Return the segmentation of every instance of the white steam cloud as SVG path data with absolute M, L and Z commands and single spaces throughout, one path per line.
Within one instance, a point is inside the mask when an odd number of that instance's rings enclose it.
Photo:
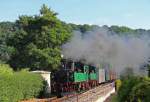
M 125 69 L 123 68 L 131 67 L 135 69 L 137 71 L 140 65 L 147 62 L 150 56 L 150 52 L 149 41 L 147 38 L 148 37 L 131 37 L 127 36 L 121 37 L 116 34 L 111 34 L 107 29 L 101 28 L 97 28 L 99 29 L 95 29 L 89 32 L 83 33 L 76 31 L 75 30 L 74 35 L 70 41 L 63 46 L 63 50 L 62 52 L 65 58 L 70 58 L 73 60 L 78 60 L 83 59 L 87 62 L 85 63 L 91 63 L 96 65 L 102 63 L 107 63 L 111 64 L 112 68 L 113 68 L 119 72 L 123 71 Z

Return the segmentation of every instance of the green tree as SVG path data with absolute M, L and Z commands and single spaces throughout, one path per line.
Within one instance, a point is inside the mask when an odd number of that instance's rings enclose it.
M 112 26 L 110 27 L 114 32 L 119 33 L 125 33 L 134 32 L 134 30 L 130 28 L 124 26 L 118 27 L 120 26 Z
M 130 102 L 130 93 L 132 89 L 136 84 L 140 82 L 140 80 L 135 77 L 126 77 L 128 78 L 124 78 L 122 81 L 122 84 L 118 91 L 118 96 L 117 94 L 118 100 L 118 102 Z
M 70 23 L 71 24 L 68 24 L 72 30 L 76 30 L 81 32 L 84 33 L 88 31 L 94 30 L 92 29 L 96 26 L 94 25 L 90 25 L 86 24 L 82 25 L 78 25 Z
M 16 31 L 16 27 L 15 23 L 9 22 L 1 22 L 0 25 L 0 63 L 7 63 L 7 62 L 10 58 L 10 57 L 14 51 L 15 50 L 11 47 L 7 45 L 7 42 L 10 37 L 11 39 L 11 37 L 14 33 L 15 29 Z
M 148 77 L 150 77 L 150 64 L 147 64 L 146 67 L 147 72 L 148 70 Z
M 22 16 L 18 18 L 20 19 L 16 21 L 16 23 L 19 27 L 20 30 L 18 30 L 9 42 L 9 45 L 15 47 L 15 53 L 11 58 L 10 62 L 9 62 L 15 69 L 19 68 L 23 68 L 27 67 L 32 69 L 31 70 L 39 69 L 50 70 L 56 69 L 59 66 L 61 58 L 60 53 L 61 55 L 61 45 L 67 41 L 70 37 L 71 35 L 69 27 L 64 23 L 61 21 L 56 17 L 57 13 L 56 13 L 47 7 L 48 6 L 43 5 L 40 11 L 40 13 L 39 15 L 31 16 Z
M 131 77 L 124 78 L 122 81 L 121 87 L 119 88 L 117 97 L 118 101 L 119 102 L 149 102 L 150 98 L 150 78 L 146 77 L 141 77 L 135 76 L 137 77 L 129 76 Z
M 150 78 L 141 78 L 141 79 L 140 83 L 136 84 L 132 89 L 130 95 L 130 101 L 133 102 L 149 102 L 150 100 Z

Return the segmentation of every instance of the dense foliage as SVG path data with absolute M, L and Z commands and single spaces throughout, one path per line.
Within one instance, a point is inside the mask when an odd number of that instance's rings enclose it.
M 20 19 L 16 21 L 17 27 L 18 25 L 19 30 L 15 32 L 14 36 L 10 39 L 9 40 L 8 45 L 13 47 L 15 48 L 15 52 L 11 58 L 10 62 L 9 60 L 10 65 L 16 69 L 19 68 L 25 68 L 27 67 L 32 69 L 30 70 L 35 70 L 39 69 L 46 70 L 52 70 L 58 68 L 61 58 L 61 45 L 67 41 L 71 34 L 70 31 L 69 27 L 64 23 L 62 22 L 56 17 L 57 13 L 56 13 L 47 7 L 48 6 L 43 5 L 40 11 L 40 15 L 30 16 L 22 16 L 18 18 Z
M 116 88 L 117 92 L 121 86 L 121 81 L 122 80 L 118 79 L 115 81 Z
M 40 92 L 42 91 L 44 86 L 43 85 L 43 80 L 41 76 L 37 74 L 29 73 L 29 72 L 24 70 L 22 71 L 17 72 L 13 72 L 12 67 L 11 69 L 8 65 L 2 64 L 0 64 L 0 102 L 18 102 L 19 100 L 33 98 L 39 96 Z
M 0 25 L 0 61 L 1 63 L 5 63 L 9 60 L 11 55 L 12 55 L 14 51 L 13 47 L 8 46 L 7 43 L 8 39 L 11 38 L 14 33 L 17 29 L 15 24 L 10 22 L 1 22 Z
M 139 77 L 135 76 L 137 77 L 129 77 L 125 79 L 125 77 L 122 81 L 121 87 L 119 88 L 118 93 L 118 97 L 117 95 L 118 102 L 149 102 L 150 98 L 150 78 L 144 77 Z
M 57 18 L 57 13 L 56 13 L 47 7 L 47 6 L 43 5 L 40 11 L 40 14 L 33 16 L 20 16 L 18 20 L 15 22 L 1 22 L 0 25 L 0 63 L 7 63 L 11 65 L 15 70 L 19 70 L 21 68 L 30 68 L 30 70 L 51 70 L 59 68 L 59 66 L 61 58 L 61 48 L 62 44 L 63 44 L 70 39 L 72 31 L 77 30 L 82 32 L 86 32 L 96 28 L 100 28 L 100 26 L 96 25 L 90 25 L 86 24 L 82 25 L 71 24 L 71 23 L 67 24 L 63 22 Z M 109 27 L 105 25 L 101 27 L 108 30 L 114 34 L 114 33 L 122 36 L 122 35 L 133 34 L 137 35 L 140 34 L 149 34 L 150 30 L 138 29 L 134 29 L 136 30 L 127 27 L 121 26 L 122 27 L 117 26 L 113 26 Z

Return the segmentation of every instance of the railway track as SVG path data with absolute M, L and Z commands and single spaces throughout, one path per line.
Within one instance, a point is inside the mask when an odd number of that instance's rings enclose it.
M 21 101 L 24 102 L 96 102 L 96 100 L 99 100 L 97 99 L 104 96 L 114 88 L 114 83 L 112 82 L 113 83 L 108 83 L 100 85 L 96 87 L 85 92 L 80 94 L 76 94 L 62 97 L 62 98 L 53 97 L 53 98 L 46 99 L 42 99 L 27 101 Z
M 86 92 L 72 96 L 65 98 L 59 101 L 53 101 L 56 102 L 95 102 L 95 101 L 99 99 L 97 98 L 104 96 L 110 91 L 114 88 L 114 87 L 113 83 L 106 83 L 108 84 L 101 85 L 90 90 Z

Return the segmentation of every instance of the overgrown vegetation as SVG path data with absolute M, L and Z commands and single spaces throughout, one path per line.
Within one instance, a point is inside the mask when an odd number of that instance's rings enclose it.
M 122 81 L 121 79 L 122 83 L 118 91 L 117 96 L 117 102 L 149 102 L 150 98 L 150 78 L 146 77 L 145 77 L 131 76 L 133 77 L 128 77 L 123 79 Z
M 122 84 L 120 79 L 117 79 L 115 82 L 116 87 L 116 91 L 118 91 L 121 86 L 121 84 Z
M 28 99 L 32 98 L 37 97 L 39 96 L 41 91 L 43 91 L 43 88 L 44 86 L 42 77 L 40 75 L 31 73 L 25 70 L 20 71 L 18 72 L 14 72 L 8 65 L 4 64 L 0 64 L 0 102 L 18 102 L 20 100 L 24 99 Z
M 41 13 L 34 16 L 30 16 L 24 15 L 25 16 L 20 16 L 18 20 L 14 22 L 1 22 L 0 25 L 0 63 L 7 63 L 5 64 L 0 64 L 0 102 L 15 102 L 22 99 L 26 99 L 34 97 L 38 97 L 39 93 L 43 90 L 43 81 L 41 76 L 34 74 L 28 73 L 30 72 L 21 69 L 28 68 L 31 70 L 47 70 L 51 71 L 59 68 L 61 57 L 61 46 L 70 39 L 73 30 L 77 30 L 82 32 L 86 32 L 91 30 L 94 28 L 100 28 L 96 25 L 90 25 L 86 24 L 82 25 L 71 24 L 67 24 L 63 22 L 57 18 L 57 14 L 46 6 L 44 4 L 39 12 Z M 148 102 L 150 95 L 150 78 L 145 78 L 135 77 L 127 76 L 129 77 L 117 81 L 118 99 L 119 102 L 135 102 L 137 101 Z M 143 34 L 150 35 L 150 30 L 138 29 L 133 29 L 126 27 L 113 26 L 109 27 L 105 25 L 103 28 L 107 29 L 113 34 L 117 34 L 121 36 L 127 35 L 132 33 L 132 34 L 137 36 Z M 128 74 L 133 72 L 131 70 L 127 70 Z M 149 73 L 150 77 L 150 68 L 148 66 Z M 14 72 L 12 69 L 13 69 L 19 72 Z

